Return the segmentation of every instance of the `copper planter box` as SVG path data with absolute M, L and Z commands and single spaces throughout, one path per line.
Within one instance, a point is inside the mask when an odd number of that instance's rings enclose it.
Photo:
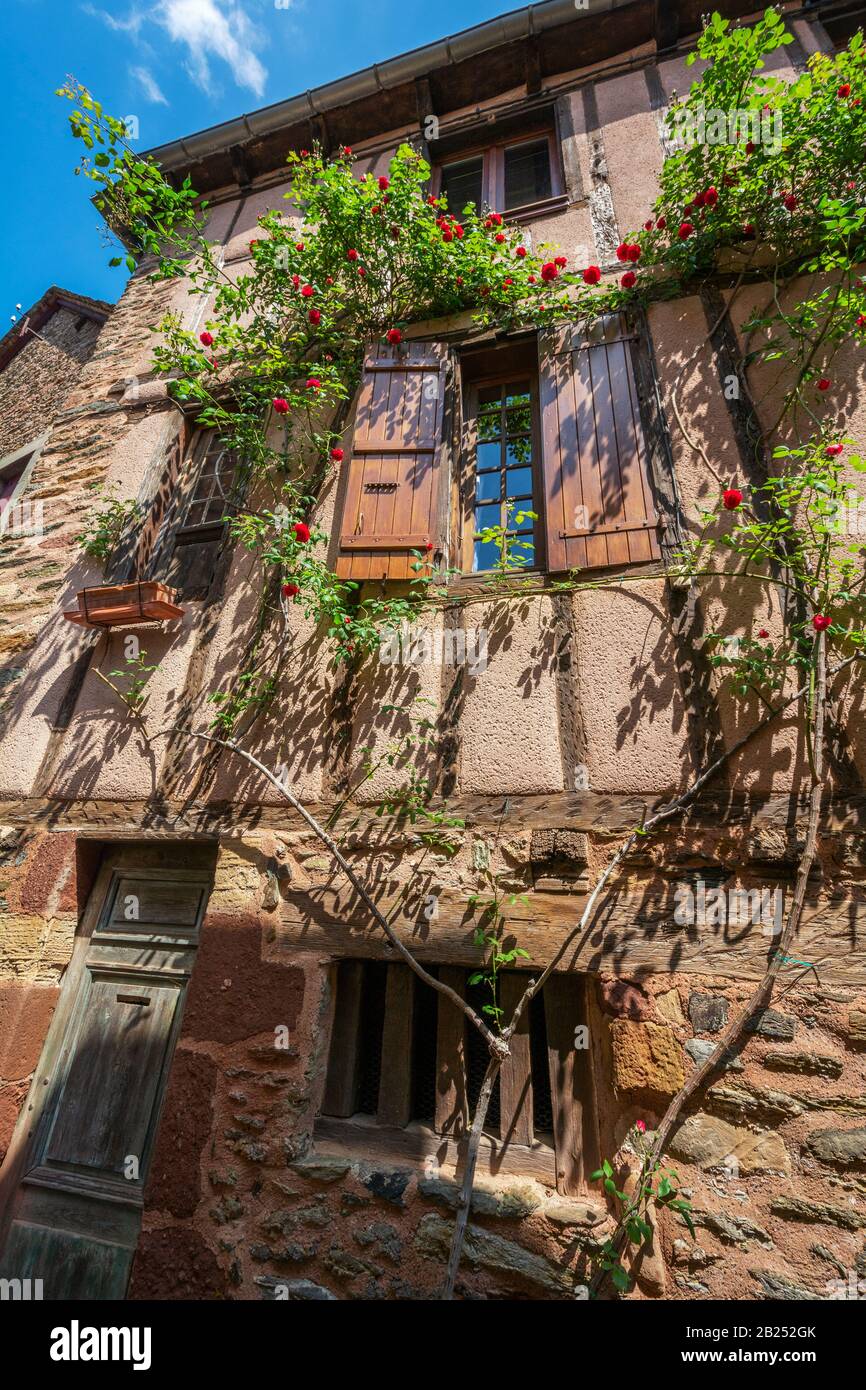
M 135 583 L 87 588 L 77 592 L 78 609 L 63 612 L 65 619 L 78 625 L 94 627 L 109 627 L 141 622 L 163 621 L 182 617 L 184 610 L 175 603 L 176 592 L 157 581 L 143 581 Z

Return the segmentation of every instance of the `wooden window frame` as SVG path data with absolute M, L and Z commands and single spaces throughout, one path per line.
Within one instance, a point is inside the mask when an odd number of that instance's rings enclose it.
M 529 380 L 531 403 L 533 509 L 537 518 L 533 525 L 532 537 L 534 547 L 532 563 L 514 572 L 514 577 L 546 573 L 546 560 L 544 544 L 543 479 L 541 454 L 542 440 L 539 399 L 539 381 L 537 367 L 531 366 L 525 370 L 494 372 L 473 380 L 464 389 L 464 427 L 460 463 L 460 512 L 458 532 L 458 567 L 463 578 L 482 581 L 494 575 L 496 570 L 475 571 L 473 567 L 475 535 L 477 419 L 479 408 L 479 394 L 484 388 Z
M 556 126 L 546 122 L 519 135 L 513 134 L 491 141 L 469 145 L 436 161 L 433 168 L 432 191 L 436 197 L 442 191 L 443 169 L 452 164 L 478 157 L 482 158 L 482 207 L 478 209 L 480 215 L 489 210 L 499 211 L 511 221 L 521 221 L 536 216 L 547 215 L 563 206 L 566 199 Z M 505 152 L 509 149 L 536 142 L 543 138 L 547 138 L 551 192 L 546 198 L 507 209 L 505 205 Z M 463 209 L 450 209 L 457 215 Z
M 383 1161 L 406 1160 L 420 1164 L 431 1158 L 457 1166 L 468 1138 L 467 1072 L 465 1050 L 468 1023 L 449 998 L 437 993 L 436 1100 L 433 1126 L 411 1119 L 412 1015 L 415 990 L 423 987 L 403 962 L 388 962 L 377 1115 L 353 1113 L 360 1066 L 361 997 L 366 959 L 346 959 L 333 963 L 327 1066 L 322 1100 L 314 1128 L 317 1151 L 365 1155 Z M 481 1171 L 532 1175 L 567 1195 L 585 1195 L 599 1159 L 598 1114 L 592 1050 L 582 1052 L 575 1047 L 575 1026 L 589 1023 L 590 977 L 569 973 L 554 973 L 543 992 L 553 1125 L 553 1133 L 534 1130 L 530 1015 L 527 1009 L 512 1039 L 510 1053 L 500 1072 L 500 1134 L 485 1129 L 480 1159 Z M 500 976 L 502 1007 L 511 1014 L 530 977 L 526 972 L 505 971 Z M 464 998 L 471 965 L 439 965 L 439 978 Z
M 232 513 L 226 510 L 221 518 L 187 526 L 186 519 L 192 508 L 205 502 L 208 506 L 219 499 L 219 493 L 212 488 L 207 498 L 197 497 L 197 492 L 210 456 L 212 447 L 217 441 L 217 431 L 213 428 L 194 428 L 189 440 L 181 466 L 181 481 L 182 493 L 179 509 L 179 519 L 174 538 L 174 545 L 180 545 L 221 539 L 225 533 L 227 521 Z M 237 461 L 232 466 L 230 486 L 235 483 L 239 465 Z M 222 453 L 233 452 L 224 448 L 215 456 L 218 461 Z M 224 495 L 223 499 L 229 509 L 232 505 Z M 217 475 L 215 468 L 213 474 L 214 480 Z

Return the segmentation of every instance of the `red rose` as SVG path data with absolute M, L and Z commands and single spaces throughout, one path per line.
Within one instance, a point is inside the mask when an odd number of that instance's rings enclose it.
M 666 228 L 666 219 L 663 215 L 657 219 L 656 226 L 658 229 L 662 230 Z
M 212 370 L 218 370 L 219 365 L 218 360 L 214 357 L 209 358 L 209 365 Z
M 599 283 L 601 278 L 601 271 L 599 267 L 594 265 L 590 265 L 583 272 L 582 278 L 585 284 L 590 285 L 595 285 Z
M 537 283 L 537 277 L 531 273 L 528 278 L 528 282 L 531 284 Z
M 795 194 L 791 193 L 784 196 L 783 203 L 787 210 L 792 211 L 796 209 L 798 202 Z
M 621 243 L 616 250 L 616 255 L 619 260 L 625 262 L 628 258 L 629 247 L 627 243 Z
M 425 551 L 432 551 L 434 547 L 432 542 L 428 538 L 425 542 L 423 547 Z
M 748 223 L 743 226 L 742 232 L 745 238 L 751 239 L 755 237 L 755 229 L 754 224 Z
M 821 376 L 817 383 L 817 387 L 821 392 L 828 390 L 832 384 L 830 379 Z
M 298 522 L 293 525 L 292 529 L 298 542 L 303 543 L 307 543 L 310 538 L 310 531 L 308 525 L 303 522 Z
M 680 225 L 678 233 L 679 239 L 684 240 L 688 238 L 693 233 L 694 229 L 693 225 L 687 221 L 683 221 Z
M 699 192 L 693 199 L 691 204 L 689 204 L 687 210 L 691 210 L 692 207 L 702 208 L 705 203 L 705 195 L 703 192 Z
M 628 255 L 627 259 L 632 263 L 636 263 L 639 259 L 641 255 L 641 247 L 637 244 L 633 244 L 628 247 Z
M 728 488 L 723 493 L 723 504 L 726 509 L 731 511 L 737 509 L 741 504 L 743 500 L 743 494 L 738 488 Z
M 491 212 L 488 219 L 491 225 L 500 226 L 502 225 L 502 216 L 496 212 Z
M 454 234 L 458 239 L 462 239 L 464 235 L 464 230 L 463 226 L 456 222 L 453 227 Z
M 303 252 L 305 248 L 305 244 L 302 242 L 297 242 L 295 248 L 298 252 Z
M 315 292 L 313 286 L 307 284 L 302 287 L 301 293 L 304 297 L 309 298 L 313 296 Z
M 457 276 L 454 283 L 458 286 L 462 286 L 464 282 L 462 277 Z
M 510 278 L 506 278 L 503 282 L 503 287 L 507 287 L 513 285 L 514 281 Z
M 769 631 L 763 628 L 759 630 L 757 635 L 759 639 L 766 639 L 770 636 Z
M 254 239 L 249 243 L 249 247 L 250 251 L 253 251 L 254 247 L 258 245 L 258 240 Z
M 842 83 L 837 90 L 837 96 L 841 98 L 846 98 L 850 95 L 851 87 L 849 83 Z
M 653 222 L 651 218 L 644 223 L 644 229 L 648 232 L 653 231 Z
M 373 205 L 371 208 L 371 214 L 380 214 L 380 209 L 379 205 Z
M 344 452 L 342 448 L 338 447 L 333 447 L 330 452 L 330 458 L 336 462 L 341 462 L 344 457 Z
M 433 194 L 427 196 L 427 204 L 431 206 L 438 206 L 438 200 Z
M 820 614 L 815 614 L 812 619 L 812 625 L 816 632 L 820 632 L 826 630 L 831 624 L 832 620 L 829 616 Z
M 859 328 L 866 326 L 866 315 L 860 314 L 857 319 L 856 326 Z
M 318 326 L 321 320 L 321 314 L 319 310 L 314 308 L 309 311 L 308 318 L 311 325 Z
M 527 250 L 525 246 L 519 245 L 515 250 L 515 255 L 519 258 L 525 258 L 527 254 Z
M 282 596 L 285 598 L 290 598 L 296 596 L 300 591 L 298 585 L 293 583 L 283 583 L 281 590 Z
M 683 211 L 685 215 L 689 214 L 693 209 L 694 203 L 690 202 L 685 205 Z
M 497 244 L 503 244 L 506 240 L 505 234 L 501 233 L 497 233 L 494 239 Z
M 208 347 L 212 345 L 214 340 L 210 332 L 204 330 L 200 335 L 200 341 L 204 346 Z
M 548 262 L 543 265 L 541 271 L 542 280 L 546 282 L 552 282 L 558 277 L 558 269 L 553 262 Z
M 327 278 L 326 276 L 326 283 L 328 286 L 332 286 L 334 282 L 332 277 L 328 276 Z
M 840 443 L 836 443 L 827 446 L 825 450 L 825 455 L 828 457 L 837 457 L 842 454 L 844 446 Z
M 357 250 L 351 247 L 347 252 L 347 258 L 350 262 L 354 262 L 358 260 L 359 254 Z
M 482 297 L 488 296 L 490 292 L 489 287 L 485 286 L 482 286 L 479 292 Z
M 708 207 L 714 207 L 718 201 L 718 193 L 715 186 L 710 186 L 703 195 L 704 205 Z
M 292 281 L 294 288 L 298 288 L 300 284 L 300 276 L 295 273 L 292 277 Z
M 453 241 L 453 237 L 454 235 L 450 228 L 446 228 L 442 234 L 442 238 L 444 242 L 449 243 Z
M 387 340 L 390 344 L 395 345 L 399 344 L 402 340 L 402 331 L 398 328 L 391 328 L 387 333 Z
M 390 186 L 390 182 L 387 176 L 381 175 L 378 179 L 378 186 L 380 190 L 385 191 Z
M 755 152 L 757 147 L 754 142 L 748 141 L 745 146 L 745 150 L 746 154 L 750 155 Z
M 554 262 L 557 267 L 561 269 L 567 267 L 567 257 L 561 255 L 554 258 Z
M 343 146 L 342 153 L 344 157 L 349 157 L 352 155 L 352 151 L 351 147 L 347 146 Z
M 303 148 L 300 152 L 300 158 L 309 158 L 309 151 Z
M 362 266 L 358 266 L 358 275 L 362 278 L 366 276 L 366 269 Z
M 321 386 L 321 381 L 317 378 L 311 377 L 306 380 L 306 389 L 317 391 Z
M 621 286 L 626 289 L 630 289 L 635 285 L 637 278 L 634 271 L 628 270 L 621 278 Z
M 273 399 L 272 403 L 273 409 L 277 414 L 286 414 L 289 409 L 289 404 L 285 398 L 278 397 Z

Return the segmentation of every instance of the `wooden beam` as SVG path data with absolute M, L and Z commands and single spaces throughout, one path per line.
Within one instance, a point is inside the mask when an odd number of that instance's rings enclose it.
M 531 1145 L 534 1138 L 533 1115 L 533 1093 L 531 1069 L 529 1010 L 525 1009 L 510 1044 L 510 1057 L 503 1063 L 500 1073 L 500 1128 L 503 1144 Z M 521 972 L 505 972 L 499 977 L 500 1003 L 506 1023 L 510 1021 L 515 1007 L 526 987 L 528 976 Z
M 554 976 L 548 980 L 543 993 L 547 1031 L 556 1160 L 557 1189 L 563 1194 L 578 1195 L 586 1191 L 589 1175 L 597 1164 L 597 1151 L 594 1089 L 588 1049 L 576 1045 L 576 1028 L 587 1025 L 584 979 L 580 977 Z
M 326 1086 L 322 1110 L 327 1114 L 347 1118 L 355 1112 L 360 1068 L 361 1007 L 364 961 L 350 960 L 340 962 Z
M 393 962 L 388 965 L 381 1061 L 381 1072 L 377 1116 L 379 1123 L 401 1128 L 410 1122 L 411 1112 L 412 1048 L 415 975 L 403 962 Z
M 427 1175 L 431 1159 L 440 1167 L 459 1173 L 465 1156 L 467 1137 L 459 1140 L 436 1133 L 427 1126 L 414 1122 L 402 1129 L 383 1127 L 371 1116 L 357 1116 L 351 1120 L 320 1116 L 316 1119 L 313 1134 L 316 1154 L 344 1155 L 353 1159 L 364 1158 L 375 1163 L 401 1163 Z M 527 1147 L 511 1143 L 506 1149 L 494 1135 L 484 1133 L 481 1138 L 477 1171 L 486 1176 L 495 1177 L 504 1173 L 535 1178 L 553 1188 L 555 1180 L 555 1159 L 553 1149 L 539 1142 Z M 599 1223 L 603 1218 L 603 1204 L 596 1199 Z
M 679 39 L 680 29 L 680 6 L 668 0 L 654 0 L 653 27 L 657 50 L 661 52 L 675 47 Z
M 437 1050 L 437 1069 L 435 1127 L 437 1133 L 461 1137 L 466 1131 L 468 1123 L 468 1107 L 466 1091 L 465 1044 L 465 1023 L 463 1013 L 443 995 L 438 994 Z M 439 972 L 439 979 L 465 999 L 465 970 L 459 966 L 443 965 Z
M 542 76 L 540 54 L 537 40 L 533 37 L 526 42 L 524 49 L 524 72 L 527 96 L 539 94 L 542 86 Z

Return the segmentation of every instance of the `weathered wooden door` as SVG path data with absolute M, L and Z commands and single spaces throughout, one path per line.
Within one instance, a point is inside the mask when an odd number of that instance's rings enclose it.
M 180 869 L 177 852 L 146 847 L 113 851 L 105 857 L 86 911 L 61 996 L 2 1174 L 3 1217 L 0 1221 L 0 1277 L 11 1280 L 41 1280 L 44 1299 L 123 1299 L 140 1228 L 143 1195 L 162 1101 L 211 880 L 212 850 L 187 844 Z

